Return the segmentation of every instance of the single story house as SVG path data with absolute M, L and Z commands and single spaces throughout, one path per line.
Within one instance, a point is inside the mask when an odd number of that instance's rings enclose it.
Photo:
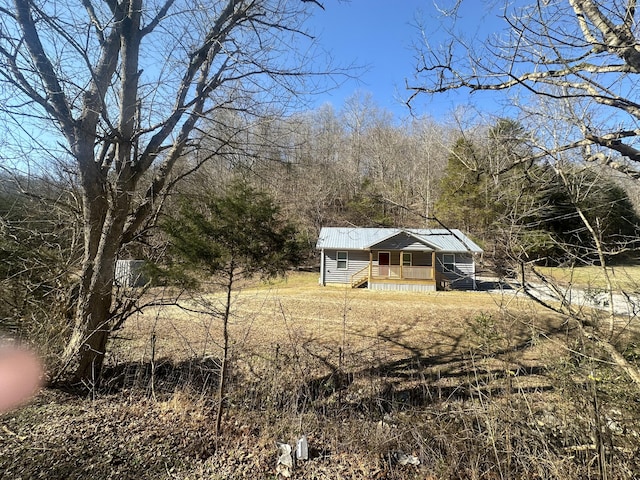
M 448 288 L 463 289 L 476 289 L 476 257 L 483 252 L 481 248 L 459 230 L 451 229 L 358 228 L 322 227 L 316 247 L 321 253 L 319 284 L 324 285 L 331 284 L 347 284 L 354 288 L 363 287 L 379 290 L 431 291 Z

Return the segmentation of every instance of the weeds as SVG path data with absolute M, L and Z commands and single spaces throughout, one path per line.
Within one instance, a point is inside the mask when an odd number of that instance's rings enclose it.
M 200 341 L 213 345 L 216 336 L 190 331 L 171 317 L 153 315 L 146 332 L 140 322 L 135 330 L 146 333 L 147 354 L 126 360 L 136 349 L 116 348 L 118 362 L 104 371 L 107 377 L 91 403 L 48 391 L 48 397 L 6 419 L 3 425 L 17 436 L 1 434 L 5 445 L 0 446 L 0 468 L 15 475 L 37 445 L 74 445 L 37 458 L 40 471 L 69 472 L 95 465 L 93 477 L 197 479 L 275 478 L 276 441 L 293 444 L 303 433 L 309 440 L 309 460 L 298 462 L 293 478 L 478 479 L 634 479 L 639 473 L 640 408 L 628 383 L 579 336 L 567 331 L 562 319 L 553 319 L 542 336 L 536 332 L 545 319 L 529 311 L 490 310 L 487 305 L 456 318 L 446 309 L 436 316 L 447 323 L 434 323 L 431 314 L 413 312 L 399 321 L 365 312 L 371 302 L 359 302 L 362 291 L 347 300 L 340 291 L 332 304 L 318 303 L 315 308 L 328 318 L 319 329 L 317 317 L 301 310 L 294 300 L 271 294 L 273 305 L 260 298 L 256 309 L 240 311 L 237 318 L 251 318 L 251 335 L 241 335 L 246 323 L 231 323 L 236 338 L 243 338 L 242 347 L 234 346 L 234 367 L 228 380 L 223 436 L 216 436 L 214 427 L 220 360 L 213 350 L 203 357 Z M 179 354 L 167 333 L 176 332 L 185 353 Z M 419 461 L 419 465 L 398 462 L 402 456 Z M 253 321 L 257 309 L 269 318 Z M 632 358 L 635 345 L 630 341 L 627 355 Z M 331 307 L 335 313 L 335 323 L 327 315 Z M 121 342 L 132 342 L 130 330 Z

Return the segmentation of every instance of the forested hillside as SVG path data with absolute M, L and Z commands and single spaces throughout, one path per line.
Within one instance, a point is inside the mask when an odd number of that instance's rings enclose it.
M 510 119 L 492 118 L 464 128 L 453 113 L 450 121 L 437 122 L 428 117 L 398 119 L 380 108 L 365 94 L 357 94 L 337 110 L 329 104 L 317 110 L 285 117 L 265 118 L 256 123 L 246 122 L 242 134 L 225 137 L 223 132 L 207 132 L 216 142 L 204 142 L 212 152 L 229 149 L 229 154 L 216 157 L 179 188 L 185 190 L 218 188 L 239 175 L 271 195 L 286 217 L 294 221 L 311 249 L 322 226 L 355 226 L 444 227 L 462 229 L 482 244 L 489 253 L 488 264 L 510 260 L 559 264 L 575 262 L 589 264 L 595 260 L 595 245 L 580 213 L 597 229 L 612 257 L 633 247 L 639 223 L 637 213 L 640 188 L 618 172 L 573 156 L 552 163 L 545 157 L 535 159 L 534 151 L 541 142 L 532 126 Z

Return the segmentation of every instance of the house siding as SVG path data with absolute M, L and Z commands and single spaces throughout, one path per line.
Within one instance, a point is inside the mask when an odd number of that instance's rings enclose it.
M 432 252 L 412 252 L 412 266 L 432 266 Z
M 442 253 L 438 252 L 436 258 L 436 271 L 438 272 L 448 279 L 452 286 L 457 289 L 475 289 L 475 265 L 473 256 L 471 254 L 455 253 L 455 271 L 445 271 L 443 264 L 443 255 L 448 253 Z
M 324 255 L 324 284 L 350 284 L 353 275 L 369 265 L 369 251 L 325 250 Z M 455 271 L 445 271 L 443 264 L 443 253 L 437 252 L 436 257 L 436 271 L 446 278 L 454 289 L 475 289 L 475 268 L 474 259 L 471 254 L 455 253 Z M 388 283 L 380 284 L 372 283 L 369 288 L 375 290 L 429 291 L 435 290 L 435 286 L 429 285 L 401 284 L 392 284 Z M 432 252 L 420 252 L 412 251 L 412 266 L 431 266 Z M 347 269 L 337 269 L 337 251 L 348 251 L 348 262 Z M 400 252 L 390 251 L 392 265 L 398 265 L 400 260 Z M 373 266 L 378 265 L 378 250 L 373 253 Z
M 325 277 L 325 283 L 329 284 L 331 283 L 350 284 L 352 275 L 356 273 L 369 265 L 369 251 L 339 250 L 326 250 L 324 259 Z M 348 251 L 348 256 L 347 269 L 337 269 L 337 251 Z
M 406 250 L 402 250 L 412 254 L 412 266 L 432 266 L 432 252 L 422 252 Z M 401 252 L 381 249 L 373 251 L 373 265 L 378 265 L 378 256 L 379 252 L 389 252 L 391 265 L 399 265 L 401 257 Z

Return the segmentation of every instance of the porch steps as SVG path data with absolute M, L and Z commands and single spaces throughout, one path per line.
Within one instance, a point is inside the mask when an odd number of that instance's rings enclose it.
M 368 278 L 366 277 L 362 279 L 361 279 L 357 282 L 353 282 L 352 280 L 352 288 L 360 288 L 360 287 L 365 285 L 368 281 Z
M 368 266 L 355 273 L 351 278 L 351 282 L 352 288 L 358 288 L 362 286 L 368 282 L 369 274 L 369 268 Z

